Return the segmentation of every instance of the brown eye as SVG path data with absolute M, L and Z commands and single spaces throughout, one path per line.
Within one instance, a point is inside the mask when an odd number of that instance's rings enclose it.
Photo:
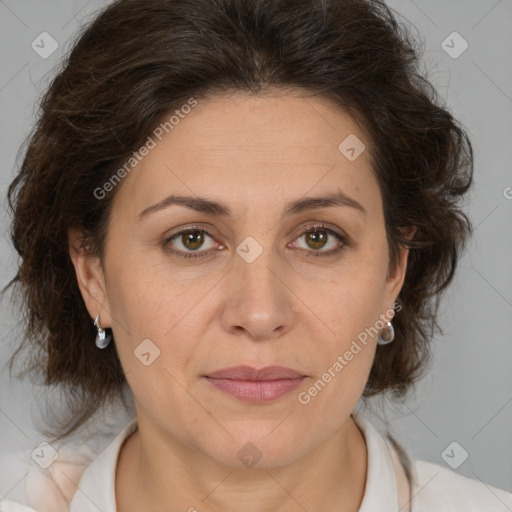
M 306 253 L 311 253 L 307 255 L 322 256 L 329 256 L 339 252 L 346 246 L 348 245 L 347 239 L 333 230 L 320 225 L 309 228 L 294 242 L 294 246 L 302 249 L 306 249 Z M 301 239 L 305 240 L 301 243 L 298 243 Z
M 326 230 L 315 229 L 308 231 L 304 234 L 306 241 L 307 245 L 313 249 L 317 250 L 323 248 L 326 244 L 328 240 L 328 236 Z
M 180 231 L 164 241 L 164 244 L 170 252 L 177 256 L 188 258 L 202 257 L 211 255 L 211 251 L 207 250 L 215 247 L 216 243 L 211 235 L 206 230 L 190 228 Z M 208 245 L 208 239 L 210 239 L 210 243 Z M 222 249 L 222 246 L 217 247 Z
M 185 248 L 192 250 L 195 250 L 201 247 L 204 242 L 204 237 L 203 232 L 198 230 L 183 232 L 181 234 L 181 241 Z

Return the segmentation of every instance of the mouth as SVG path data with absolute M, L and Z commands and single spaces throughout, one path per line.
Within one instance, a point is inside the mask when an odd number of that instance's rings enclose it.
M 203 376 L 206 381 L 216 389 L 235 397 L 242 401 L 254 403 L 264 403 L 278 399 L 288 394 L 300 385 L 308 376 L 289 368 L 278 366 L 273 366 L 264 368 L 257 370 L 249 366 L 237 366 L 219 370 Z

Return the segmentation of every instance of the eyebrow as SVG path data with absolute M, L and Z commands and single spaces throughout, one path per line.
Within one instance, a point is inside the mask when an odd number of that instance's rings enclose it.
M 203 197 L 195 196 L 170 195 L 159 202 L 148 207 L 141 211 L 138 215 L 138 219 L 141 220 L 150 214 L 167 208 L 174 205 L 178 205 L 192 209 L 199 212 L 215 216 L 224 217 L 232 216 L 232 211 L 229 206 L 221 202 Z M 366 216 L 366 211 L 360 203 L 347 195 L 340 188 L 338 191 L 314 197 L 303 197 L 292 201 L 286 204 L 280 219 L 285 217 L 298 214 L 306 211 L 325 207 L 340 206 L 347 206 L 355 209 Z

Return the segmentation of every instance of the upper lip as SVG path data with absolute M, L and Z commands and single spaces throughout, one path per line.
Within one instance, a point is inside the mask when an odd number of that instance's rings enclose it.
M 292 369 L 280 366 L 270 366 L 262 368 L 258 370 L 249 366 L 244 365 L 242 366 L 236 366 L 225 368 L 208 374 L 205 376 L 212 378 L 220 378 L 237 380 L 260 381 L 283 379 L 294 379 L 306 376 Z

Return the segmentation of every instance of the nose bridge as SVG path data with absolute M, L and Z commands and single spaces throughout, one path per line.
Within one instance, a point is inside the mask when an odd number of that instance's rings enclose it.
M 229 277 L 231 284 L 228 293 L 229 297 L 223 317 L 223 322 L 226 329 L 244 330 L 256 338 L 264 338 L 281 333 L 289 327 L 293 319 L 293 300 L 292 295 L 284 284 L 283 267 L 272 241 L 272 236 L 268 235 L 264 240 L 260 237 L 261 243 L 254 236 L 248 236 L 241 241 L 236 248 L 234 268 Z
M 266 236 L 265 241 L 259 242 L 252 236 L 248 236 L 237 246 L 236 251 L 237 254 L 235 266 L 236 277 L 240 282 L 240 291 L 249 292 L 253 298 L 261 298 L 267 301 L 271 301 L 284 294 L 282 281 L 277 277 L 282 270 L 271 236 Z M 260 235 L 259 240 L 263 239 Z

